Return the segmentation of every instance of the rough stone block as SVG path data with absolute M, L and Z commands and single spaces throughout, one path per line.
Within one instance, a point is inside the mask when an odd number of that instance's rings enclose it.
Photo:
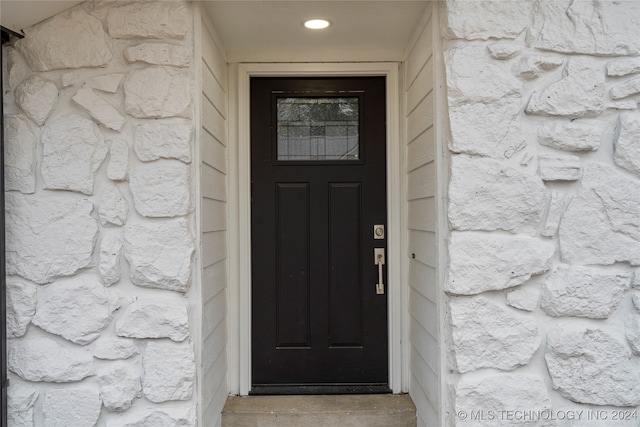
M 93 357 L 88 349 L 72 345 L 63 346 L 48 338 L 32 338 L 12 342 L 9 348 L 7 362 L 8 369 L 27 381 L 40 382 L 52 382 L 59 383 L 80 381 L 94 373 Z
M 14 89 L 26 79 L 31 76 L 32 72 L 25 59 L 21 53 L 15 48 L 8 45 L 2 46 L 3 70 L 3 76 L 7 84 L 4 88 Z
M 621 173 L 613 167 L 600 163 L 593 163 L 584 167 L 580 191 L 572 199 L 564 215 L 559 228 L 560 244 L 562 259 L 569 264 L 588 265 L 594 264 L 607 265 L 617 262 L 629 262 L 633 265 L 640 265 L 640 180 L 631 179 Z
M 629 345 L 631 349 L 634 354 L 640 356 L 640 316 L 633 316 L 625 322 L 625 334 Z
M 140 353 L 138 347 L 134 340 L 123 338 L 114 338 L 102 337 L 96 341 L 96 344 L 94 348 L 94 357 L 98 359 L 109 360 L 116 360 L 127 359 Z
M 182 71 L 173 70 L 166 67 L 155 67 L 132 71 L 126 76 L 124 84 L 126 113 L 138 118 L 189 117 L 191 112 L 191 86 L 189 76 Z
M 544 224 L 544 225 L 541 231 L 541 235 L 547 237 L 554 237 L 557 231 L 563 214 L 564 214 L 567 204 L 567 198 L 566 194 L 554 190 L 551 195 L 551 199 Z
M 507 292 L 506 299 L 507 304 L 518 309 L 531 312 L 536 309 L 540 300 L 540 288 L 537 286 L 528 286 L 526 287 L 518 287 Z
M 640 58 L 622 58 L 624 59 L 619 59 L 608 62 L 606 66 L 607 74 L 609 76 L 624 76 L 637 73 L 640 73 Z
M 109 74 L 91 77 L 86 81 L 86 85 L 90 88 L 96 89 L 105 92 L 112 93 L 116 93 L 125 75 L 121 73 L 113 73 Z
M 98 19 L 81 10 L 77 10 L 57 15 L 47 21 L 24 30 L 25 37 L 16 42 L 16 46 L 24 55 L 31 68 L 37 71 L 47 71 L 59 69 L 94 67 L 100 67 L 105 65 L 113 58 L 110 43 L 101 23 Z
M 127 412 L 127 415 L 114 421 L 110 420 L 106 420 L 106 427 L 196 427 L 196 411 L 194 406 L 173 406 L 171 407 L 161 407 L 142 410 L 131 410 Z
M 125 411 L 131 407 L 134 401 L 142 396 L 142 389 L 140 374 L 124 364 L 118 364 L 114 365 L 110 365 L 108 369 L 98 375 L 97 378 L 100 385 L 100 396 L 104 405 L 108 410 L 118 412 Z
M 578 156 L 568 155 L 549 155 L 541 154 L 538 158 L 539 162 L 538 173 L 540 177 L 543 181 L 570 181 L 579 180 L 581 173 L 581 161 Z
M 102 225 L 110 224 L 115 225 L 125 225 L 128 213 L 128 203 L 117 187 L 111 185 L 106 187 L 101 197 L 99 209 L 99 217 Z
M 108 148 L 102 133 L 94 122 L 79 115 L 71 113 L 54 120 L 46 126 L 42 134 L 43 156 L 41 168 L 45 189 L 77 191 L 89 195 L 93 194 L 94 176 L 108 153 Z
M 470 40 L 479 39 L 486 40 L 490 38 L 501 38 L 514 39 L 528 26 L 531 7 L 531 2 L 513 2 L 484 0 L 480 1 L 470 1 L 448 0 L 446 4 L 446 17 L 445 21 L 447 37 L 453 39 L 457 38 Z
M 57 86 L 51 81 L 38 76 L 33 76 L 20 84 L 15 91 L 15 98 L 18 105 L 34 122 L 41 126 L 43 125 L 57 104 L 59 95 Z
M 464 156 L 453 156 L 451 164 L 451 177 L 449 189 L 449 221 L 453 230 L 495 230 L 500 229 L 508 231 L 534 233 L 544 212 L 548 196 L 548 192 L 539 177 L 521 168 L 516 168 L 503 161 L 484 158 L 476 158 Z
M 610 90 L 610 94 L 611 98 L 615 100 L 628 97 L 628 96 L 635 95 L 640 93 L 640 76 L 633 78 L 628 80 L 622 83 L 612 86 Z
M 520 54 L 522 50 L 523 46 L 518 43 L 509 42 L 511 43 L 498 43 L 490 45 L 487 48 L 491 57 L 498 60 L 505 60 L 510 59 Z
M 191 212 L 190 171 L 188 165 L 172 160 L 163 160 L 154 162 L 142 164 L 133 172 L 130 178 L 130 187 L 136 210 L 139 214 L 149 217 L 173 217 L 186 215 Z
M 544 50 L 550 50 L 559 52 L 611 56 L 627 56 L 640 54 L 640 40 L 637 36 L 637 30 L 640 26 L 640 4 L 633 1 L 601 1 L 595 0 L 579 1 L 565 0 L 553 1 L 537 0 L 534 5 L 533 14 L 534 19 L 528 35 L 528 41 L 531 46 Z
M 110 9 L 107 19 L 110 36 L 117 39 L 144 38 L 151 38 L 162 39 L 166 38 L 177 39 L 183 39 L 187 32 L 187 15 L 186 4 L 180 0 L 170 2 L 155 2 L 135 3 L 120 7 Z
M 96 220 L 91 217 L 92 203 L 85 199 L 66 198 L 52 199 L 33 199 L 27 198 L 18 193 L 7 193 L 5 202 L 6 212 L 6 251 L 7 275 L 19 275 L 40 284 L 47 283 L 57 277 L 73 275 L 79 270 L 91 265 L 93 249 L 98 230 Z
M 620 114 L 616 130 L 614 145 L 615 149 L 614 160 L 616 164 L 640 176 L 640 115 L 631 113 Z
M 583 117 L 600 115 L 604 109 L 605 83 L 604 73 L 600 64 L 589 58 L 579 57 L 573 57 L 568 62 L 561 79 L 551 84 L 540 91 L 533 92 L 525 111 L 530 114 L 537 114 L 553 116 Z
M 603 134 L 604 124 L 584 123 L 577 121 L 575 122 L 553 122 L 543 125 L 538 131 L 538 140 L 540 144 L 561 150 L 574 151 L 594 151 L 599 148 L 603 138 Z
M 553 271 L 547 278 L 543 286 L 541 305 L 542 310 L 549 315 L 554 317 L 565 316 L 572 316 L 599 319 L 606 319 L 616 310 L 630 283 L 630 274 L 626 272 L 603 271 L 589 267 L 576 267 L 561 266 Z
M 77 344 L 84 345 L 92 342 L 98 338 L 111 319 L 111 314 L 116 307 L 111 307 L 104 286 L 92 278 L 75 277 L 61 282 L 56 282 L 40 288 L 38 292 L 38 301 L 36 309 L 36 314 L 32 322 L 36 325 L 49 332 L 58 335 Z
M 553 382 L 553 387 L 563 396 L 575 402 L 599 405 L 626 406 L 636 406 L 640 404 L 640 366 L 637 360 L 631 360 L 631 350 L 601 329 L 577 328 L 570 329 L 566 326 L 550 330 L 547 336 L 547 345 L 545 355 L 548 370 Z
M 125 123 L 125 118 L 119 111 L 119 110 L 102 97 L 96 94 L 94 90 L 85 86 L 76 93 L 72 98 L 75 102 L 87 110 L 92 117 L 104 126 L 116 131 L 121 131 Z
M 35 174 L 36 154 L 36 146 L 39 136 L 38 129 L 25 117 L 20 115 L 4 117 L 4 162 L 5 191 L 16 190 L 28 194 L 34 192 L 36 179 Z
M 125 227 L 125 256 L 129 264 L 133 283 L 139 286 L 172 290 L 187 292 L 190 283 L 192 256 L 194 252 L 194 243 L 184 219 L 153 222 L 142 224 L 130 224 Z
M 123 314 L 118 318 L 115 324 L 116 334 L 121 337 L 138 338 L 168 338 L 177 342 L 185 340 L 189 335 L 188 313 L 185 301 L 181 298 L 158 297 L 154 298 L 139 299 L 127 307 Z
M 458 373 L 463 373 L 482 368 L 492 368 L 504 370 L 512 370 L 520 366 L 526 365 L 540 345 L 540 338 L 536 322 L 523 316 L 514 314 L 500 307 L 481 297 L 476 297 L 472 299 L 453 299 L 449 305 L 452 342 L 451 349 Z
M 134 62 L 139 61 L 154 65 L 160 65 L 182 67 L 188 67 L 191 63 L 191 54 L 187 48 L 183 46 L 165 43 L 144 43 L 139 45 L 133 46 L 125 49 L 124 55 L 128 62 Z
M 191 342 L 187 341 L 180 343 L 162 340 L 149 341 L 143 360 L 144 375 L 143 382 L 143 391 L 146 398 L 155 403 L 177 400 L 189 400 L 193 393 L 195 377 L 195 361 Z
M 528 56 L 520 59 L 513 68 L 513 72 L 519 77 L 525 80 L 533 80 L 539 77 L 546 72 L 550 71 L 562 65 L 564 61 L 563 58 L 548 56 Z
M 18 281 L 12 278 L 8 278 L 6 285 L 6 331 L 9 338 L 23 337 L 26 332 L 27 328 L 35 314 L 37 299 L 37 286 L 27 282 Z
M 121 270 L 121 256 L 123 245 L 119 238 L 113 233 L 105 234 L 101 243 L 99 257 L 100 257 L 99 266 L 99 270 L 102 281 L 105 286 L 110 286 L 116 283 L 120 280 Z
M 110 152 L 110 159 L 107 168 L 107 174 L 110 179 L 116 181 L 123 181 L 128 179 L 129 150 L 129 146 L 126 140 L 119 138 L 115 138 L 111 141 Z
M 523 236 L 515 236 L 489 235 L 470 233 L 452 233 L 449 248 L 449 270 L 448 279 L 445 285 L 445 291 L 452 294 L 471 295 L 491 290 L 499 290 L 519 285 L 530 279 L 532 275 L 543 273 L 551 268 L 555 251 L 555 245 L 551 242 Z
M 147 162 L 157 160 L 161 158 L 172 159 L 176 159 L 188 164 L 191 160 L 192 126 L 187 124 L 178 124 L 158 123 L 154 121 L 136 126 L 134 145 L 134 149 L 138 158 L 142 161 Z
M 634 292 L 632 295 L 632 304 L 635 309 L 639 314 L 640 312 L 640 292 Z
M 44 423 L 47 427 L 92 427 L 96 425 L 100 414 L 102 403 L 98 391 L 92 388 L 75 388 L 71 389 L 58 389 L 46 391 L 43 405 Z
M 34 405 L 39 395 L 39 391 L 22 385 L 18 383 L 12 383 L 10 387 L 7 390 L 7 411 L 8 425 L 18 427 L 22 426 L 26 427 L 30 427 L 34 426 Z

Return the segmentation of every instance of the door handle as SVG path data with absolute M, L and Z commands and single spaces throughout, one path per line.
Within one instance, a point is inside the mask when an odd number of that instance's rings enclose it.
M 374 262 L 378 267 L 378 281 L 376 285 L 376 294 L 381 295 L 385 293 L 383 279 L 383 267 L 382 267 L 385 263 L 385 248 L 374 248 Z

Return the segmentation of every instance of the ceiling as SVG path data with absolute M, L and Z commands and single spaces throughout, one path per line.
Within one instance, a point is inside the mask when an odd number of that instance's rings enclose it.
M 209 16 L 228 55 L 240 57 L 249 55 L 257 59 L 280 60 L 279 55 L 290 54 L 306 55 L 313 51 L 316 59 L 323 60 L 322 56 L 339 53 L 360 57 L 388 56 L 390 60 L 405 50 L 415 29 L 423 15 L 428 2 L 420 0 L 292 0 L 269 1 L 239 0 L 200 0 Z M 0 0 L 0 14 L 2 26 L 17 32 L 82 2 L 78 0 Z M 301 26 L 304 20 L 318 17 L 329 19 L 334 24 L 326 30 L 310 31 Z

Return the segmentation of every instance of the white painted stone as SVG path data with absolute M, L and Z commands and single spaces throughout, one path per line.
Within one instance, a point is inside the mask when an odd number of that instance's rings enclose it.
M 136 341 L 124 338 L 114 338 L 102 337 L 97 340 L 94 349 L 94 357 L 98 359 L 109 360 L 119 360 L 127 359 L 135 355 L 139 354 L 139 350 Z
M 18 281 L 12 278 L 7 278 L 6 289 L 6 331 L 9 338 L 23 337 L 26 332 L 27 328 L 35 314 L 37 299 L 37 286 L 27 282 Z
M 33 121 L 42 126 L 58 103 L 58 89 L 54 82 L 48 80 L 36 75 L 22 82 L 15 90 L 15 98 L 18 105 Z
M 105 66 L 113 56 L 108 38 L 103 29 L 102 23 L 96 18 L 81 10 L 58 14 L 49 20 L 24 30 L 25 37 L 16 42 L 16 46 L 24 55 L 31 68 L 36 71 L 48 71 L 58 69 L 97 67 Z
M 37 199 L 28 198 L 18 193 L 7 193 L 5 202 L 6 212 L 6 249 L 7 275 L 18 275 L 40 284 L 47 283 L 57 277 L 72 275 L 81 269 L 91 265 L 93 249 L 98 230 L 96 220 L 91 217 L 92 203 L 85 199 L 66 198 L 48 199 L 43 198 Z
M 629 345 L 631 349 L 634 354 L 640 356 L 640 316 L 633 316 L 625 322 L 625 334 Z
M 102 403 L 98 392 L 92 388 L 74 388 L 70 389 L 55 389 L 46 392 L 43 405 L 44 423 L 47 427 L 94 427 L 96 424 L 100 415 Z
M 470 103 L 477 103 L 490 104 L 507 97 L 520 99 L 523 83 L 511 74 L 508 64 L 494 61 L 487 57 L 484 46 L 469 45 L 446 50 L 444 54 L 445 61 L 448 99 L 450 107 Z
M 570 181 L 579 180 L 581 173 L 581 162 L 580 157 L 572 155 L 557 155 L 541 154 L 537 157 L 539 162 L 538 169 L 538 174 L 543 181 Z
M 128 213 L 128 203 L 118 188 L 112 185 L 105 188 L 100 201 L 99 214 L 101 225 L 111 224 L 116 225 L 125 225 Z
M 640 313 L 640 292 L 636 292 L 632 293 L 632 303 L 636 311 Z
M 120 280 L 121 266 L 121 256 L 123 245 L 119 238 L 114 233 L 104 234 L 104 236 L 101 243 L 99 257 L 100 255 L 99 268 L 100 276 L 105 286 L 110 286 L 116 283 Z
M 640 58 L 623 58 L 610 61 L 606 64 L 607 76 L 624 76 L 637 73 L 640 73 Z
M 512 370 L 520 366 L 526 365 L 540 345 L 540 338 L 535 321 L 521 315 L 517 315 L 494 304 L 482 296 L 469 299 L 454 298 L 449 304 L 451 335 L 452 339 L 451 348 L 458 373 L 463 373 L 482 368 L 492 368 L 504 370 Z
M 550 419 L 552 414 L 556 416 L 552 411 L 552 404 L 543 378 L 536 375 L 511 374 L 513 375 L 493 375 L 478 379 L 470 379 L 464 378 L 455 386 L 454 407 L 457 414 L 463 414 L 468 416 L 457 416 L 455 420 L 455 427 L 484 427 L 507 426 L 532 427 L 555 426 L 555 419 Z M 516 421 L 515 416 L 516 410 L 521 415 L 530 415 L 519 417 Z M 472 417 L 474 413 L 482 416 Z
M 136 3 L 110 9 L 107 19 L 110 36 L 117 39 L 144 38 L 154 38 L 161 39 L 165 38 L 178 39 L 183 39 L 187 32 L 187 17 L 186 4 L 181 1 L 173 2 L 154 2 Z
M 615 100 L 628 97 L 628 96 L 635 95 L 640 93 L 640 76 L 633 78 L 625 81 L 625 82 L 612 86 L 610 90 L 610 94 L 611 98 Z
M 74 72 L 69 72 L 62 74 L 61 78 L 62 86 L 65 87 L 69 87 L 74 85 L 77 81 L 77 74 Z
M 147 162 L 157 160 L 161 158 L 176 159 L 188 164 L 191 160 L 192 126 L 185 124 L 169 124 L 153 121 L 148 123 L 144 123 L 136 126 L 134 145 L 134 149 L 138 158 L 142 161 Z
M 551 194 L 551 198 L 547 212 L 547 215 L 545 220 L 543 229 L 541 231 L 541 235 L 547 237 L 554 237 L 557 231 L 563 214 L 564 214 L 567 204 L 567 197 L 564 193 L 557 191 L 553 191 Z
M 491 290 L 499 290 L 519 285 L 530 279 L 532 275 L 542 273 L 549 270 L 552 266 L 555 246 L 552 242 L 523 236 L 514 236 L 490 235 L 470 233 L 452 233 L 449 248 L 449 262 L 448 279 L 445 285 L 445 291 L 451 294 L 471 295 Z
M 123 181 L 128 179 L 129 151 L 129 146 L 126 140 L 119 138 L 115 138 L 111 140 L 110 153 L 110 159 L 107 168 L 107 174 L 110 179 L 116 181 Z
M 143 381 L 143 389 L 145 397 L 149 400 L 156 403 L 174 400 L 189 400 L 193 394 L 195 375 L 195 362 L 191 341 L 179 343 L 163 340 L 155 340 L 148 343 L 143 359 L 144 376 Z
M 124 77 L 124 73 L 113 73 L 109 74 L 91 77 L 86 81 L 86 85 L 91 88 L 99 90 L 110 93 L 116 93 Z
M 552 122 L 545 124 L 538 129 L 538 141 L 542 145 L 562 150 L 571 151 L 594 151 L 599 148 L 603 137 L 603 133 L 604 125 L 592 122 L 586 123 L 582 123 L 582 121 L 570 121 L 568 122 Z
M 18 115 L 4 116 L 4 162 L 5 191 L 15 190 L 27 194 L 35 192 L 35 162 L 36 145 L 39 137 L 38 129 L 24 116 Z
M 93 358 L 89 349 L 69 344 L 64 346 L 49 338 L 31 338 L 11 342 L 9 346 L 7 365 L 8 369 L 27 381 L 40 382 L 53 382 L 58 383 L 79 381 L 94 374 Z
M 87 118 L 72 113 L 56 119 L 46 126 L 42 134 L 43 153 L 42 168 L 42 173 L 45 189 L 77 191 L 89 195 L 93 193 L 94 178 L 96 173 L 106 156 L 108 148 L 103 135 L 96 124 Z
M 126 113 L 138 118 L 189 117 L 191 112 L 191 84 L 188 75 L 182 71 L 178 71 L 164 67 L 155 67 L 132 71 L 126 76 L 124 84 Z
M 100 396 L 105 407 L 110 411 L 121 412 L 127 410 L 132 406 L 133 402 L 142 396 L 142 387 L 140 374 L 124 364 L 118 364 L 114 365 L 109 365 L 109 368 L 96 376 L 100 385 Z
M 567 53 L 577 53 L 610 56 L 640 55 L 640 40 L 637 36 L 637 30 L 640 26 L 640 4 L 634 1 L 624 1 L 620 2 L 609 0 L 601 1 L 595 0 L 579 1 L 565 0 L 551 1 L 539 0 L 535 2 L 533 15 L 534 19 L 528 35 L 529 44 L 536 48 Z
M 638 102 L 633 100 L 634 99 L 630 99 L 628 100 L 619 100 L 613 101 L 605 105 L 607 109 L 622 110 L 636 110 L 638 107 Z
M 164 406 L 140 410 L 133 409 L 127 412 L 127 415 L 116 420 L 106 420 L 106 427 L 196 427 L 196 411 L 194 406 Z
M 189 232 L 186 220 L 181 218 L 175 220 L 152 222 L 141 224 L 128 224 L 125 229 L 125 255 L 130 267 L 131 277 L 132 282 L 138 286 L 165 289 L 186 292 L 189 286 L 192 263 L 192 256 L 194 252 L 194 242 Z
M 621 343 L 601 329 L 579 328 L 570 328 L 566 326 L 553 329 L 548 332 L 545 356 L 548 370 L 553 382 L 553 387 L 563 396 L 575 402 L 599 405 L 628 406 L 640 405 L 640 361 L 631 359 L 631 352 L 627 346 Z
M 572 57 L 563 71 L 563 77 L 540 91 L 533 92 L 525 111 L 530 114 L 538 114 L 554 116 L 565 116 L 574 117 L 597 116 L 604 110 L 605 79 L 601 64 L 590 58 L 578 57 Z
M 531 3 L 523 1 L 516 2 L 494 1 L 490 0 L 472 1 L 448 0 L 446 4 L 446 37 L 453 39 L 465 39 L 470 40 L 479 39 L 486 40 L 490 38 L 503 38 L 514 39 L 528 26 L 531 7 Z
M 12 46 L 7 45 L 2 46 L 3 70 L 3 77 L 7 80 L 5 80 L 8 85 L 4 88 L 14 89 L 24 81 L 31 76 L 32 72 L 25 59 L 21 53 L 15 48 Z
M 511 42 L 509 43 L 499 43 L 493 44 L 488 46 L 488 50 L 490 55 L 493 59 L 502 60 L 510 59 L 520 54 L 522 48 L 522 44 L 516 43 Z
M 520 125 L 520 100 L 513 98 L 505 98 L 490 104 L 472 103 L 450 106 L 449 111 L 449 118 L 452 138 L 449 143 L 449 149 L 455 153 L 462 153 L 485 156 L 496 158 L 510 158 L 516 152 L 524 148 L 526 144 Z
M 185 301 L 178 297 L 157 297 L 155 298 L 142 298 L 129 305 L 115 323 L 116 334 L 121 337 L 138 338 L 167 338 L 179 342 L 185 340 L 189 335 L 189 326 L 187 309 Z
M 133 171 L 130 180 L 130 187 L 136 209 L 139 214 L 149 217 L 173 217 L 185 215 L 191 212 L 190 171 L 188 165 L 172 160 L 163 160 L 154 162 L 142 164 Z
M 621 173 L 614 167 L 600 163 L 587 164 L 583 169 L 582 185 L 577 195 L 573 197 L 562 219 L 559 230 L 561 254 L 564 261 L 570 264 L 586 265 L 593 264 L 605 265 L 627 261 L 634 265 L 640 265 L 640 180 L 631 179 Z
M 640 269 L 636 269 L 633 273 L 631 283 L 631 287 L 635 289 L 640 289 Z
M 597 270 L 591 267 L 569 266 L 559 266 L 546 278 L 542 290 L 541 308 L 547 314 L 554 317 L 567 316 L 583 317 L 597 319 L 606 319 L 616 310 L 630 283 L 630 274 L 622 271 Z
M 8 425 L 14 427 L 34 427 L 34 405 L 39 395 L 39 391 L 23 385 L 12 382 L 10 386 L 7 390 L 7 411 Z
M 86 86 L 79 90 L 72 98 L 75 102 L 86 109 L 92 117 L 100 123 L 109 128 L 116 131 L 121 131 L 125 123 L 125 118 L 119 111 L 119 110 L 102 97 L 96 94 L 94 90 Z
M 518 309 L 531 312 L 536 309 L 540 300 L 540 288 L 537 286 L 528 286 L 526 287 L 518 287 L 507 292 L 506 299 L 507 304 Z
M 94 279 L 89 277 L 75 277 L 62 282 L 56 282 L 40 288 L 38 292 L 38 301 L 35 314 L 32 323 L 51 333 L 59 335 L 68 340 L 77 344 L 85 345 L 97 339 L 110 321 L 112 312 L 104 286 Z
M 528 56 L 520 59 L 513 67 L 513 72 L 519 77 L 526 80 L 533 80 L 539 77 L 544 73 L 554 69 L 560 66 L 564 63 L 564 59 L 560 57 L 546 56 Z
M 614 143 L 615 150 L 614 159 L 616 164 L 640 176 L 640 115 L 630 113 L 620 114 L 617 125 Z
M 464 156 L 451 156 L 451 177 L 449 189 L 449 223 L 454 230 L 495 230 L 500 229 L 515 232 L 535 232 L 544 211 L 548 195 L 546 188 L 538 176 L 529 172 L 523 168 L 516 168 L 505 162 L 486 158 L 476 158 Z
M 183 46 L 165 43 L 145 43 L 126 48 L 124 52 L 125 59 L 130 62 L 134 62 L 139 61 L 154 65 L 161 65 L 181 67 L 188 67 L 191 63 L 191 55 L 188 49 Z

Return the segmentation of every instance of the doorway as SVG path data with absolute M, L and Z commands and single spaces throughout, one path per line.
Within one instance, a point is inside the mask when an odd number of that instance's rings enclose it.
M 252 351 L 252 394 L 307 394 L 389 392 L 386 271 L 386 176 L 385 77 L 315 77 L 311 78 L 251 78 L 251 167 Z

